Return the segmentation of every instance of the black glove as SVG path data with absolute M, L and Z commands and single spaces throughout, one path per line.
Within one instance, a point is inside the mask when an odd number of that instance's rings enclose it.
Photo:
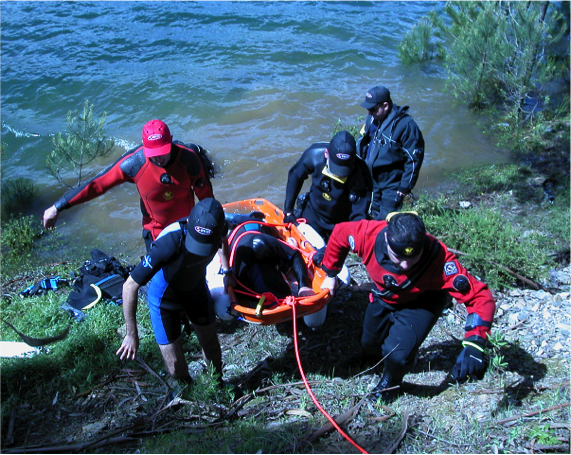
M 321 267 L 321 264 L 323 260 L 326 249 L 326 246 L 324 246 L 316 251 L 313 257 L 313 262 L 319 267 Z
M 462 383 L 472 377 L 476 377 L 478 379 L 482 379 L 484 375 L 486 367 L 486 364 L 484 360 L 484 348 L 479 344 L 472 341 L 464 341 L 463 344 L 464 348 L 458 357 L 456 363 L 452 369 L 451 374 L 452 378 L 457 382 Z
M 294 215 L 290 213 L 291 214 L 284 215 L 283 222 L 285 224 L 292 223 L 296 225 L 297 225 L 297 221 Z

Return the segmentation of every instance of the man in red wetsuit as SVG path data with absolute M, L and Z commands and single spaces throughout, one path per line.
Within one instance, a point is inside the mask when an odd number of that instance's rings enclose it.
M 85 184 L 67 193 L 44 212 L 43 223 L 46 229 L 53 229 L 61 211 L 93 199 L 105 193 L 112 188 L 123 183 L 128 182 L 136 184 L 141 200 L 140 204 L 142 213 L 143 236 L 148 251 L 151 243 L 166 226 L 180 219 L 188 216 L 195 203 L 195 196 L 200 200 L 213 197 L 213 190 L 210 181 L 213 168 L 203 148 L 195 144 L 186 145 L 181 142 L 173 140 L 168 126 L 160 120 L 151 120 L 145 124 L 142 131 L 143 145 L 127 152 L 114 163 Z
M 398 393 L 397 389 L 386 390 L 400 385 L 403 378 L 414 366 L 418 350 L 450 301 L 450 295 L 466 306 L 468 315 L 466 321 L 463 348 L 451 373 L 453 379 L 461 383 L 471 377 L 482 378 L 485 371 L 484 349 L 495 311 L 495 303 L 489 287 L 469 274 L 442 242 L 427 233 L 421 218 L 414 212 L 392 213 L 387 216 L 387 221 L 366 220 L 340 223 L 334 229 L 328 242 L 322 265 L 328 276 L 322 286 L 334 291 L 336 274 L 340 271 L 350 250 L 361 257 L 371 279 L 375 285 L 369 297 L 370 302 L 365 315 L 361 342 L 364 357 L 384 358 L 384 373 L 372 395 L 375 400 L 381 398 L 386 402 L 392 401 Z

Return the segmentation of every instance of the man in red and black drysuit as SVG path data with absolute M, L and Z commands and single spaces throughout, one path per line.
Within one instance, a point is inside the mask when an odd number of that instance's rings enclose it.
M 67 193 L 44 212 L 43 223 L 46 229 L 53 228 L 61 211 L 93 199 L 105 193 L 112 188 L 123 183 L 128 182 L 136 184 L 140 197 L 140 206 L 142 214 L 143 236 L 148 251 L 151 243 L 165 227 L 177 220 L 188 216 L 195 203 L 195 196 L 200 200 L 214 197 L 210 180 L 213 168 L 203 148 L 195 144 L 186 145 L 181 142 L 173 140 L 168 126 L 160 120 L 151 120 L 145 124 L 142 131 L 143 145 L 124 154 L 120 159 L 83 185 Z
M 322 286 L 334 290 L 335 278 L 350 251 L 361 257 L 371 279 L 376 285 L 369 297 L 370 302 L 365 315 L 361 343 L 364 355 L 384 359 L 384 372 L 381 380 L 374 390 L 373 397 L 389 401 L 396 397 L 395 390 L 383 391 L 401 384 L 403 378 L 413 367 L 419 348 L 448 304 L 451 296 L 466 306 L 468 314 L 465 327 L 464 348 L 451 372 L 453 379 L 461 383 L 471 377 L 482 378 L 485 371 L 484 348 L 491 326 L 495 310 L 495 303 L 489 287 L 469 274 L 442 242 L 427 233 L 421 218 L 413 212 L 390 213 L 386 221 L 361 221 L 341 223 L 335 227 L 328 242 L 322 265 L 328 276 Z

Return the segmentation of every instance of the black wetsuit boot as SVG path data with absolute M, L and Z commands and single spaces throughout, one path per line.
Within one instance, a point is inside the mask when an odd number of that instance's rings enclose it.
M 380 381 L 371 392 L 370 399 L 371 401 L 376 402 L 380 399 L 386 404 L 390 403 L 396 399 L 399 394 L 402 378 L 397 378 L 393 376 L 387 372 L 384 372 L 382 377 Z M 384 390 L 394 388 L 392 387 L 398 387 L 391 390 Z

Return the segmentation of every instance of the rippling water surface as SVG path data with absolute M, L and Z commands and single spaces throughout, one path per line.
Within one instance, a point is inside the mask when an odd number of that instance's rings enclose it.
M 288 169 L 312 142 L 330 139 L 336 121 L 348 126 L 361 122 L 365 112 L 359 105 L 367 89 L 378 84 L 389 86 L 396 104 L 408 105 L 426 140 L 426 159 L 416 191 L 437 188 L 443 171 L 477 163 L 506 161 L 499 151 L 479 132 L 477 116 L 461 106 L 453 106 L 453 98 L 445 88 L 442 71 L 434 66 L 419 68 L 400 64 L 397 45 L 418 19 L 433 9 L 442 9 L 442 2 L 118 2 L 1 2 L 1 90 L 2 139 L 5 149 L 2 165 L 7 177 L 25 176 L 34 179 L 42 190 L 36 205 L 24 209 L 38 216 L 65 191 L 45 170 L 45 158 L 52 148 L 52 135 L 65 130 L 67 111 L 80 109 L 87 98 L 95 105 L 96 115 L 107 112 L 106 133 L 119 143 L 114 158 L 140 142 L 141 127 L 151 117 L 167 121 L 176 140 L 197 142 L 208 149 L 222 173 L 213 182 L 216 197 L 224 202 L 251 197 L 264 197 L 282 206 Z M 61 213 L 59 224 L 63 236 L 91 246 L 97 238 L 108 244 L 111 251 L 129 246 L 141 249 L 138 198 L 134 185 L 122 185 L 94 201 Z M 92 167 L 95 172 L 110 162 L 111 158 Z

